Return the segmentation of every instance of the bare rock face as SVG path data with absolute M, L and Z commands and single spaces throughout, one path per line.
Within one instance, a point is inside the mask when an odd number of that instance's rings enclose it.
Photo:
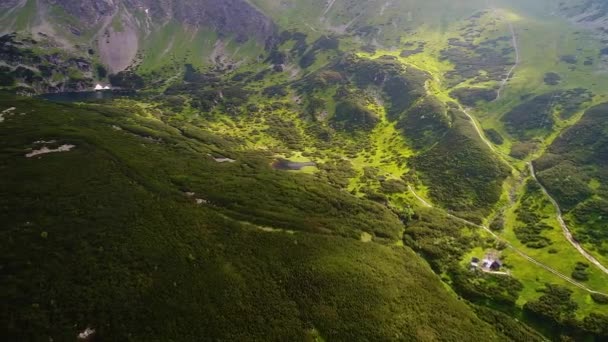
M 46 0 L 49 4 L 62 6 L 66 12 L 79 19 L 84 24 L 87 26 L 92 26 L 103 20 L 104 17 L 111 16 L 115 13 L 121 0 Z
M 0 0 L 0 8 L 11 8 L 16 6 L 22 2 L 22 0 Z
M 101 59 L 107 66 L 111 73 L 115 73 L 124 70 L 130 66 L 135 58 L 139 49 L 139 41 L 137 25 L 133 17 L 126 13 L 120 13 L 120 19 L 122 24 L 120 29 L 116 30 L 110 24 L 106 27 L 102 35 L 98 40 L 98 48 Z
M 560 10 L 564 16 L 584 27 L 597 29 L 608 35 L 608 2 L 604 0 L 590 0 L 578 3 L 560 2 Z
M 87 33 L 94 37 L 91 48 L 99 53 L 100 60 L 106 65 L 112 74 L 124 70 L 133 64 L 137 57 L 141 42 L 145 40 L 150 32 L 170 22 L 180 23 L 190 29 L 204 28 L 214 30 L 221 41 L 232 37 L 238 42 L 244 42 L 254 38 L 260 45 L 270 46 L 278 30 L 272 20 L 246 0 L 37 0 L 35 3 L 36 13 L 28 14 L 37 17 L 32 21 L 46 26 L 40 28 L 31 28 L 32 35 L 42 32 L 58 41 L 65 42 L 65 47 L 73 47 L 73 38 Z M 0 0 L 0 8 L 9 10 L 0 11 L 0 17 L 5 13 L 23 8 L 27 0 Z M 54 6 L 58 6 L 77 21 L 64 22 L 62 17 L 52 15 L 50 9 Z M 64 30 L 52 30 L 55 24 Z
M 235 35 L 239 41 L 244 41 L 250 38 L 254 38 L 260 42 L 264 42 L 275 34 L 275 26 L 271 20 L 245 0 L 43 0 L 50 4 L 62 6 L 70 14 L 79 19 L 84 26 L 93 27 L 107 18 L 116 14 L 122 6 L 132 13 L 136 11 L 146 11 L 152 17 L 153 21 L 161 23 L 171 19 L 196 27 L 209 27 L 214 29 L 221 35 Z M 13 2 L 17 0 L 1 0 L 3 1 Z
M 173 1 L 173 17 L 192 26 L 210 26 L 216 30 L 220 35 L 227 35 L 232 34 L 236 35 L 237 40 L 244 41 L 250 38 L 255 38 L 260 41 L 264 41 L 274 34 L 275 28 L 271 20 L 244 0 L 193 0 L 189 1 Z

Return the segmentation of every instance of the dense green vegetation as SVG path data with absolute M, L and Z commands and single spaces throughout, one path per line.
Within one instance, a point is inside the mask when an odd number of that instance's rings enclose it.
M 0 267 L 4 279 L 0 337 L 11 340 L 69 340 L 89 325 L 101 340 L 475 340 L 543 340 L 528 324 L 551 340 L 604 341 L 607 323 L 606 275 L 566 240 L 553 204 L 527 172 L 527 162 L 534 162 L 540 182 L 559 203 L 565 221 L 583 247 L 608 267 L 607 121 L 605 72 L 607 49 L 599 30 L 608 12 L 601 0 L 500 0 L 368 1 L 284 0 L 164 1 L 160 8 L 139 0 L 107 2 L 109 10 L 58 0 L 48 8 L 35 1 L 1 3 L 0 28 L 20 32 L 0 37 L 0 87 L 21 94 L 90 89 L 97 82 L 130 91 L 126 97 L 84 105 L 59 105 L 7 96 L 0 99 L 0 231 L 6 244 Z M 114 42 L 116 32 L 135 35 L 138 47 L 131 66 L 116 68 L 95 37 Z M 74 144 L 72 150 L 26 157 L 42 148 L 63 148 Z M 480 266 L 480 258 L 500 258 L 500 270 Z
M 567 130 L 553 142 L 544 156 L 536 162 L 539 172 L 540 179 L 564 209 L 570 213 L 577 240 L 595 246 L 600 253 L 608 255 L 606 240 L 608 236 L 605 221 L 608 216 L 608 205 L 606 187 L 608 183 L 608 177 L 606 172 L 608 165 L 608 144 L 606 138 L 608 107 L 604 104 L 589 109 L 578 123 Z
M 461 87 L 451 91 L 450 95 L 455 98 L 464 105 L 472 107 L 476 106 L 480 101 L 489 102 L 497 98 L 497 92 L 493 89 L 477 88 L 473 88 Z
M 96 105 L 87 106 L 55 105 L 35 101 L 2 99 L 1 106 L 19 108 L 0 125 L 2 140 L 2 240 L 7 242 L 3 256 L 2 313 L 3 335 L 10 340 L 27 340 L 47 336 L 57 340 L 69 340 L 89 325 L 105 340 L 196 339 L 259 339 L 298 340 L 320 336 L 331 340 L 376 339 L 464 340 L 473 336 L 484 341 L 497 339 L 497 333 L 445 290 L 439 280 L 409 248 L 357 241 L 361 232 L 377 233 L 389 241 L 396 239 L 402 226 L 396 216 L 381 206 L 332 189 L 310 178 L 272 170 L 265 155 L 227 151 L 238 162 L 221 164 L 205 155 L 225 146 L 211 145 L 182 135 L 180 129 L 124 111 Z M 73 151 L 25 157 L 29 148 L 39 148 L 41 139 L 50 147 L 68 143 L 75 145 Z
M 513 47 L 509 45 L 510 41 L 510 36 L 488 37 L 482 40 L 478 39 L 487 31 L 494 30 L 498 25 L 497 21 L 483 24 L 484 11 L 480 11 L 473 14 L 464 26 L 459 29 L 460 38 L 449 38 L 447 47 L 441 51 L 441 59 L 449 61 L 455 65 L 454 70 L 447 72 L 446 77 L 452 86 L 468 80 L 472 83 L 482 83 L 490 81 L 498 81 L 502 79 L 507 72 L 508 66 L 511 62 L 513 51 Z M 485 93 L 484 97 L 489 95 Z
M 26 94 L 34 94 L 44 92 L 52 92 L 60 90 L 73 91 L 93 88 L 93 68 L 91 59 L 73 55 L 61 50 L 56 43 L 49 39 L 35 40 L 28 34 L 11 33 L 0 36 L 0 60 L 4 61 L 0 69 L 0 88 L 9 89 L 14 92 Z
M 508 133 L 522 140 L 527 140 L 534 136 L 541 136 L 550 132 L 554 125 L 556 118 L 554 115 L 557 111 L 560 119 L 567 119 L 573 116 L 581 107 L 584 103 L 589 101 L 591 97 L 590 92 L 584 89 L 578 88 L 573 90 L 552 92 L 533 97 L 530 99 L 524 99 L 523 103 L 517 106 L 503 116 L 501 120 L 505 123 Z
M 547 284 L 545 289 L 538 290 L 543 294 L 538 300 L 527 303 L 524 307 L 524 312 L 535 319 L 541 320 L 542 324 L 550 323 L 553 329 L 552 334 L 554 337 L 563 336 L 567 336 L 576 340 L 581 340 L 591 337 L 588 335 L 594 335 L 601 339 L 608 338 L 608 315 L 592 314 L 581 321 L 576 320 L 574 314 L 577 308 L 577 304 L 570 299 L 571 291 L 566 288 L 557 285 Z
M 407 111 L 399 120 L 396 127 L 402 130 L 404 136 L 412 146 L 418 149 L 426 149 L 432 146 L 443 138 L 449 130 L 453 120 L 445 107 L 439 100 L 431 96 L 427 96 Z
M 444 272 L 451 266 L 455 264 L 462 259 L 463 255 L 474 246 L 480 243 L 480 238 L 473 235 L 462 234 L 463 227 L 461 223 L 449 218 L 436 209 L 417 210 L 415 217 L 407 222 L 404 237 L 404 241 L 406 245 L 410 246 L 423 255 L 429 262 L 434 270 L 440 273 Z
M 516 211 L 518 221 L 519 225 L 514 228 L 514 232 L 519 240 L 528 247 L 533 248 L 543 248 L 548 246 L 552 243 L 550 239 L 542 235 L 543 231 L 553 229 L 553 227 L 547 224 L 542 220 L 548 217 L 543 217 L 539 214 L 544 206 L 548 205 L 548 200 L 544 196 L 538 183 L 532 180 L 527 180 L 525 187 L 525 191 L 520 201 L 520 205 Z
M 447 208 L 456 212 L 463 216 L 478 219 L 486 216 L 491 207 L 499 200 L 502 192 L 501 186 L 503 181 L 508 175 L 508 167 L 494 155 L 481 140 L 464 114 L 457 111 L 452 111 L 454 126 L 438 143 L 428 150 L 413 158 L 413 166 L 420 172 L 422 180 L 434 185 L 430 190 L 430 195 L 433 199 Z

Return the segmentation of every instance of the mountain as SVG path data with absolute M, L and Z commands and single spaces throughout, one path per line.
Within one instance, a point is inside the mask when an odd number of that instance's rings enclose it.
M 608 336 L 608 260 L 606 224 L 606 137 L 608 42 L 604 1 L 587 0 L 433 0 L 198 0 L 0 0 L 0 234 L 6 243 L 0 263 L 4 280 L 0 336 L 7 340 L 95 340 L 421 340 L 604 341 Z

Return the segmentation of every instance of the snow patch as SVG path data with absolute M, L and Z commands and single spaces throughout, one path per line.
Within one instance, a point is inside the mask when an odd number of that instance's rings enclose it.
M 94 333 L 95 335 L 95 329 L 94 329 L 87 327 L 84 331 L 78 334 L 78 339 L 85 340 L 92 336 Z
M 229 158 L 228 158 L 221 156 L 219 157 L 215 157 L 210 154 L 207 155 L 211 157 L 217 162 L 220 163 L 232 163 L 236 162 L 236 160 Z
M 196 194 L 195 192 L 186 192 L 184 193 L 187 197 L 194 198 L 195 201 L 197 205 L 209 204 L 209 201 L 205 200 L 205 199 L 193 197 L 197 195 Z
M 94 89 L 95 91 L 106 90 L 110 90 L 111 88 L 111 87 L 107 85 L 103 86 L 100 84 L 96 84 L 95 88 Z
M 31 158 L 38 155 L 46 154 L 50 153 L 67 152 L 72 150 L 75 146 L 76 145 L 72 145 L 64 144 L 55 149 L 49 149 L 48 147 L 44 146 L 41 148 L 37 150 L 33 150 L 33 151 L 25 155 L 27 158 Z
M 16 108 L 15 107 L 11 107 L 7 109 L 6 109 L 1 112 L 0 113 L 0 123 L 5 121 L 5 115 L 11 114 L 12 112 L 16 110 Z
M 215 161 L 219 163 L 232 163 L 237 162 L 233 159 L 227 158 L 214 158 Z

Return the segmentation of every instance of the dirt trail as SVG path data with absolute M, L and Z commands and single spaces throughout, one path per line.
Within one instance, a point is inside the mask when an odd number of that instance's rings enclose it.
M 327 6 L 322 15 L 322 17 L 326 17 L 325 16 L 331 9 L 336 1 L 337 0 L 330 0 L 330 1 Z
M 590 289 L 583 284 L 576 281 L 564 274 L 529 256 L 515 247 L 508 241 L 502 238 L 484 225 L 480 225 L 462 218 L 456 216 L 442 209 L 449 217 L 468 225 L 483 229 L 496 239 L 502 242 L 509 248 L 526 260 L 546 270 L 573 285 L 590 293 L 607 294 Z M 608 269 L 604 266 L 596 259 L 582 248 L 579 243 L 575 241 L 567 226 L 563 220 L 561 210 L 556 202 L 537 179 L 532 164 L 530 163 L 530 169 L 532 176 L 540 185 L 543 191 L 556 208 L 558 220 L 569 242 L 588 260 L 599 268 L 608 275 Z M 461 110 L 470 120 L 477 133 L 481 139 L 495 154 L 515 171 L 515 167 L 511 164 L 501 152 L 497 150 L 494 146 L 485 136 L 481 128 L 478 124 L 475 119 L 460 103 L 456 102 Z M 496 100 L 500 99 L 500 95 L 511 78 L 515 69 L 519 66 L 521 59 L 515 30 L 513 25 L 510 21 L 508 24 L 512 35 L 512 41 L 516 56 L 516 61 L 503 81 L 498 91 Z M 410 185 L 408 185 L 409 190 L 425 207 L 434 208 L 430 203 L 418 195 Z M 497 11 L 488 1 L 488 5 L 495 12 Z
M 517 172 L 517 169 L 509 162 L 507 157 L 500 151 L 498 151 L 490 141 L 486 138 L 484 133 L 483 133 L 482 129 L 473 116 L 469 113 L 467 109 L 463 107 L 460 103 L 456 102 L 459 108 L 470 120 L 477 133 L 480 138 L 490 149 L 494 153 L 507 165 L 511 168 L 512 172 Z
M 532 177 L 540 186 L 543 192 L 549 199 L 552 204 L 556 209 L 557 219 L 563 231 L 566 238 L 573 247 L 575 247 L 580 254 L 606 274 L 608 274 L 608 268 L 603 265 L 594 257 L 583 248 L 574 238 L 571 232 L 563 219 L 562 212 L 556 200 L 551 196 L 543 185 L 537 179 L 533 165 L 529 163 L 530 172 Z M 471 114 L 459 104 L 460 109 L 470 119 L 473 126 L 484 143 L 508 165 L 509 165 L 513 171 L 515 169 L 500 152 L 496 150 L 492 144 L 485 137 L 481 129 Z M 422 202 L 428 207 L 431 207 L 430 204 L 416 194 L 410 186 L 410 191 Z M 530 258 L 529 260 L 550 271 L 555 274 L 556 271 L 548 268 L 548 266 L 540 264 L 535 260 Z M 496 235 L 484 226 L 474 225 L 484 229 L 496 237 Z M 515 251 L 523 257 L 528 259 L 530 257 L 517 250 Z M 471 222 L 449 215 L 454 218 L 471 224 Z M 573 281 L 572 279 L 568 278 L 568 281 Z M 588 291 L 595 292 L 590 290 Z
M 497 96 L 495 101 L 499 100 L 503 91 L 507 84 L 513 77 L 514 71 L 519 65 L 521 60 L 520 56 L 520 52 L 516 33 L 513 24 L 509 20 L 508 24 L 512 37 L 512 44 L 515 51 L 515 64 L 511 67 L 506 76 L 502 81 L 500 87 L 497 91 Z
M 457 103 L 459 107 L 459 108 L 470 120 L 476 131 L 483 142 L 490 148 L 492 152 L 498 153 L 495 148 L 493 144 L 485 137 L 481 128 L 477 123 L 474 117 L 459 103 Z
M 531 175 L 540 187 L 542 191 L 552 204 L 556 210 L 557 218 L 558 221 L 566 238 L 570 243 L 574 247 L 578 250 L 581 255 L 583 256 L 590 262 L 599 268 L 604 273 L 608 274 L 608 268 L 603 265 L 594 257 L 583 248 L 580 243 L 575 240 L 570 230 L 567 225 L 563 219 L 562 211 L 557 202 L 550 194 L 541 182 L 540 183 L 537 177 L 532 162 L 528 163 L 530 170 Z
M 380 11 L 380 16 L 384 16 L 384 14 L 387 8 L 392 5 L 392 1 L 388 1 L 386 2 L 381 6 Z
M 543 192 L 549 199 L 552 204 L 556 209 L 557 215 L 557 219 L 563 231 L 566 238 L 577 250 L 580 254 L 606 274 L 608 274 L 608 268 L 601 264 L 598 260 L 585 250 L 583 248 L 573 237 L 571 232 L 563 219 L 562 212 L 556 200 L 551 196 L 543 185 L 537 179 L 533 165 L 529 163 L 530 172 L 532 177 L 540 186 Z M 460 108 L 469 118 L 483 142 L 488 145 L 492 151 L 496 154 L 514 170 L 514 168 L 505 158 L 500 152 L 496 150 L 492 144 L 486 139 L 481 129 L 471 114 L 459 104 Z M 418 196 L 410 186 L 410 191 L 422 202 L 428 207 L 431 207 L 428 202 Z M 529 260 L 549 270 L 548 266 L 540 264 L 535 260 L 530 258 Z M 496 235 L 484 226 L 475 225 L 490 232 L 493 236 L 497 237 Z M 515 251 L 525 258 L 529 258 L 528 256 L 517 250 Z M 450 217 L 472 224 L 471 222 L 452 216 Z M 556 271 L 551 269 L 550 271 L 555 274 Z M 574 281 L 569 278 L 568 277 L 569 281 Z
M 408 187 L 411 193 L 425 206 L 429 208 L 430 208 L 434 207 L 424 199 L 417 194 L 414 190 L 411 185 L 408 185 Z
M 608 294 L 593 290 L 578 282 L 572 279 L 566 275 L 529 256 L 515 247 L 510 243 L 495 233 L 485 225 L 480 225 L 465 219 L 456 216 L 442 209 L 440 209 L 449 217 L 467 225 L 482 229 L 492 235 L 496 240 L 504 243 L 508 248 L 512 250 L 523 258 L 532 263 L 546 270 L 571 284 L 590 293 L 595 293 L 604 295 L 608 295 Z M 432 208 L 434 207 L 417 194 L 411 186 L 409 186 L 410 192 L 426 207 Z

